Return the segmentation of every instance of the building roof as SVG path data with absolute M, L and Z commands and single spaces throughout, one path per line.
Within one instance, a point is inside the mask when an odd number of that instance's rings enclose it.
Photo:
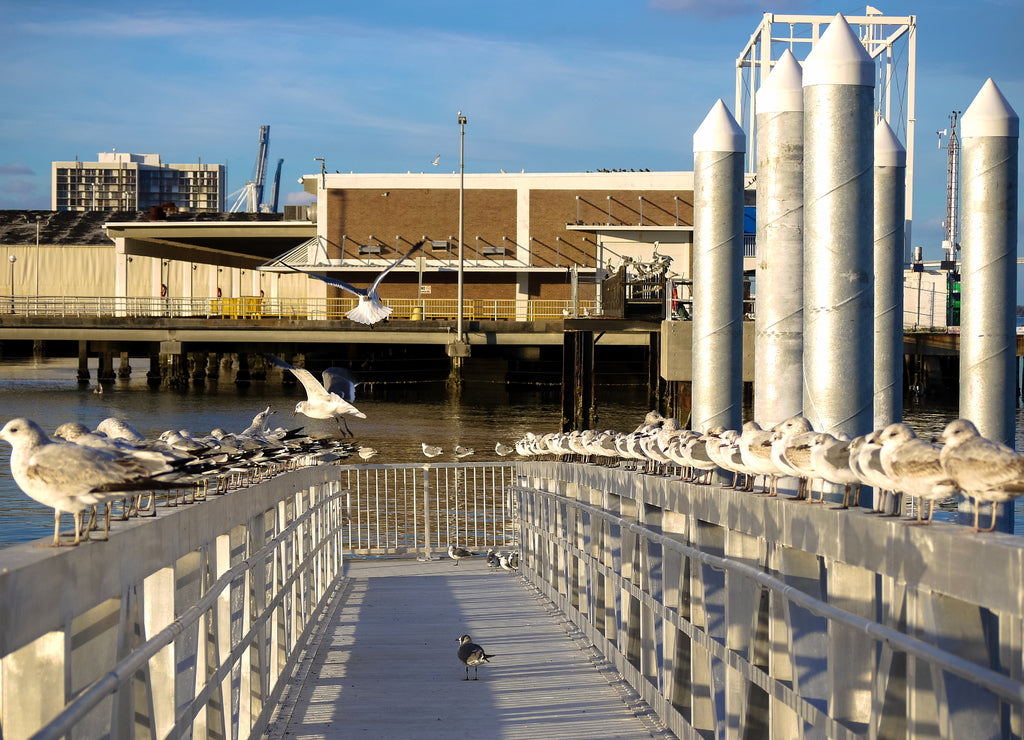
M 41 210 L 0 210 L 0 244 L 24 246 L 36 244 L 36 217 L 39 217 L 39 243 L 48 245 L 69 246 L 103 246 L 112 244 L 112 238 L 107 234 L 106 224 L 112 222 L 122 223 L 129 222 L 148 223 L 152 222 L 148 211 L 63 211 Z M 160 219 L 158 223 L 218 222 L 281 222 L 284 217 L 282 213 L 179 213 Z

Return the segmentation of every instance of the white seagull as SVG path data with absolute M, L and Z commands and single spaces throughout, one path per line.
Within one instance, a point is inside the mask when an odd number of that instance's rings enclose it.
M 459 561 L 464 558 L 473 556 L 473 553 L 464 548 L 458 547 L 453 544 L 449 544 L 448 549 L 448 555 L 455 561 L 453 565 L 458 565 Z
M 975 531 L 994 531 L 996 523 L 996 504 L 1011 501 L 1024 493 L 1024 457 L 1009 447 L 981 436 L 975 425 L 967 419 L 957 419 L 947 425 L 940 438 L 945 443 L 940 454 L 940 463 L 945 472 L 965 495 L 975 500 Z M 982 501 L 992 503 L 992 517 L 990 526 L 983 530 L 979 527 L 979 509 Z
M 366 415 L 336 393 L 329 393 L 319 381 L 306 369 L 294 366 L 273 355 L 265 354 L 267 360 L 280 367 L 290 370 L 301 383 L 307 392 L 307 400 L 298 402 L 293 413 L 300 413 L 308 417 L 316 419 L 335 419 L 339 425 L 344 427 L 349 436 L 353 436 L 344 419 L 345 415 L 365 419 Z
M 53 546 L 60 546 L 59 533 L 60 516 L 63 511 L 73 514 L 75 522 L 75 546 L 81 541 L 81 514 L 88 508 L 123 496 L 125 492 L 167 487 L 165 482 L 154 480 L 154 470 L 169 471 L 169 466 L 154 467 L 130 455 L 116 457 L 99 449 L 74 444 L 51 441 L 35 422 L 22 418 L 10 420 L 0 431 L 0 437 L 12 445 L 12 452 L 10 461 L 12 477 L 24 493 L 35 500 L 54 509 L 55 519 Z
M 381 283 L 387 274 L 406 259 L 424 246 L 426 240 L 420 240 L 410 250 L 398 258 L 378 274 L 370 286 L 365 289 L 355 287 L 344 281 L 301 270 L 285 263 L 291 269 L 344 290 L 357 296 L 359 300 L 358 305 L 346 314 L 348 318 L 358 323 L 372 325 L 386 318 L 392 313 L 392 308 L 382 305 L 377 291 Z
M 424 442 L 420 444 L 422 444 L 422 450 L 425 456 L 429 458 L 435 457 L 439 455 L 443 452 L 443 448 L 438 446 L 434 446 L 428 445 Z

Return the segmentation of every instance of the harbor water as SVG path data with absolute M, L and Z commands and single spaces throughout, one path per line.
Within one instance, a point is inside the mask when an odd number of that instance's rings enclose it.
M 334 424 L 291 415 L 296 402 L 305 399 L 305 391 L 296 383 L 283 384 L 279 376 L 253 381 L 246 388 L 235 385 L 231 371 L 184 390 L 153 390 L 146 382 L 143 360 L 136 361 L 133 375 L 104 386 L 101 394 L 95 382 L 84 386 L 77 381 L 77 359 L 27 359 L 0 362 L 0 424 L 17 417 L 31 418 L 50 434 L 61 422 L 78 421 L 92 429 L 107 416 L 122 419 L 150 438 L 170 429 L 186 429 L 200 437 L 219 427 L 233 433 L 245 429 L 258 412 L 271 405 L 276 424 L 288 428 L 300 427 L 318 434 L 338 434 Z M 457 444 L 477 450 L 471 461 L 495 460 L 494 443 L 511 444 L 526 432 L 545 433 L 559 430 L 560 396 L 558 387 L 516 389 L 502 384 L 466 382 L 459 394 L 450 393 L 442 383 L 376 384 L 369 382 L 359 386 L 355 404 L 368 418 L 349 420 L 354 443 L 378 449 L 371 463 L 403 463 L 425 461 L 420 444 L 440 445 L 446 451 L 434 461 L 452 462 Z M 0 442 L 0 547 L 51 537 L 53 529 L 53 510 L 24 496 L 11 478 L 9 464 L 10 446 Z M 643 385 L 624 385 L 597 389 L 598 428 L 630 431 L 641 423 L 647 410 L 647 393 Z M 937 435 L 956 414 L 955 398 L 945 405 L 907 400 L 905 419 L 921 436 Z M 1023 449 L 1024 415 L 1017 409 L 1017 450 Z M 70 517 L 65 515 L 62 530 L 70 529 Z M 90 377 L 96 378 L 95 364 Z

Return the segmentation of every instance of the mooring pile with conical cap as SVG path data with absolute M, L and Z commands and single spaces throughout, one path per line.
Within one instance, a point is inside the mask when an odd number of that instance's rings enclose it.
M 875 127 L 874 142 L 874 346 L 874 354 L 873 429 L 883 429 L 893 423 L 903 421 L 903 316 L 906 173 L 906 151 L 887 122 L 881 119 Z
M 803 412 L 803 100 L 801 66 L 791 52 L 786 50 L 755 95 L 757 113 L 756 250 L 755 278 L 756 290 L 754 356 L 754 418 L 766 427 Z
M 962 152 L 961 169 L 962 236 L 960 358 L 960 416 L 972 420 L 984 437 L 1015 446 L 1016 367 L 1017 215 L 1019 118 L 990 77 L 961 118 Z M 1012 531 L 1012 519 L 1001 513 L 996 527 L 1004 531 Z
M 845 432 L 852 437 L 870 432 L 873 424 L 873 139 L 874 120 L 873 103 L 874 62 L 841 14 L 835 17 L 803 63 L 804 133 L 804 413 L 815 429 L 832 433 Z
M 693 332 L 692 349 L 693 365 L 691 426 L 695 429 L 718 425 L 737 430 L 742 423 L 743 188 L 745 133 L 719 98 L 693 136 L 694 159 L 694 203 Z

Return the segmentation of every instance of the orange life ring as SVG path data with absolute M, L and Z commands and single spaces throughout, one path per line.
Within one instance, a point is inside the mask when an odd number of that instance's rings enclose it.
M 165 284 L 161 284 L 160 289 L 160 297 L 166 297 L 167 295 L 167 287 Z

